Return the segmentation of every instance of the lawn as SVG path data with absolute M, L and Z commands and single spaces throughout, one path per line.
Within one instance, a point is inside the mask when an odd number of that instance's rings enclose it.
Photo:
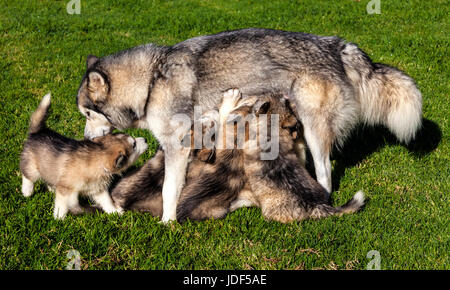
M 449 218 L 450 167 L 449 128 L 449 1 L 380 1 L 380 14 L 368 14 L 365 0 L 278 2 L 272 0 L 256 1 L 102 1 L 80 0 L 81 14 L 68 14 L 66 8 L 68 1 L 46 1 L 2 0 L 0 4 L 0 133 L 0 269 L 66 269 L 73 249 L 81 255 L 81 269 L 365 269 L 375 256 L 367 255 L 371 251 L 378 251 L 380 269 L 450 269 Z M 404 70 L 415 79 L 423 95 L 424 125 L 416 140 L 408 146 L 400 144 L 383 128 L 358 128 L 341 150 L 335 150 L 333 157 L 333 204 L 340 205 L 362 188 L 369 200 L 361 212 L 353 215 L 287 224 L 265 221 L 257 208 L 240 209 L 223 219 L 164 226 L 148 214 L 128 212 L 121 216 L 98 213 L 68 217 L 63 221 L 55 221 L 52 216 L 53 196 L 42 183 L 36 184 L 36 194 L 26 199 L 20 193 L 19 155 L 27 133 L 29 117 L 45 93 L 52 91 L 52 108 L 48 123 L 50 127 L 71 138 L 83 138 L 84 121 L 75 104 L 75 96 L 84 71 L 86 55 L 93 54 L 102 56 L 149 42 L 170 45 L 195 36 L 246 27 L 258 27 L 307 32 L 322 35 L 336 35 L 356 43 L 376 61 L 386 63 Z M 143 164 L 156 151 L 157 143 L 148 131 L 128 130 L 131 135 L 146 137 L 151 145 L 148 153 L 140 158 L 138 165 Z

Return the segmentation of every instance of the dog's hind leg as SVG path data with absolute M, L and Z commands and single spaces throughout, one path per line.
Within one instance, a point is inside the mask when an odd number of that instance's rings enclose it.
M 332 189 L 331 176 L 331 168 L 330 155 L 332 147 L 335 142 L 340 145 L 348 134 L 351 128 L 357 123 L 358 119 L 359 106 L 349 85 L 334 78 L 317 77 L 308 75 L 303 77 L 295 82 L 292 88 L 292 93 L 297 110 L 298 115 L 303 125 L 306 142 L 313 158 L 317 181 L 330 193 Z
M 325 106 L 330 100 L 323 81 L 308 79 L 301 82 L 297 82 L 297 87 L 294 88 L 294 96 L 299 117 L 303 126 L 304 137 L 313 159 L 317 181 L 330 193 L 332 189 L 331 186 L 331 167 L 330 158 L 331 146 L 333 142 L 333 133 L 328 121 L 330 117 L 329 112 Z
M 305 126 L 304 134 L 313 159 L 317 181 L 326 189 L 328 193 L 331 193 L 332 188 L 331 173 L 331 168 L 330 155 L 331 145 L 327 143 L 324 137 L 319 133 L 321 132 L 316 131 L 312 125 L 308 125 L 310 126 Z
M 40 174 L 34 163 L 35 162 L 30 161 L 31 157 L 29 156 L 32 154 L 22 153 L 22 155 L 20 163 L 20 168 L 22 175 L 22 186 L 21 190 L 24 197 L 29 197 L 33 194 L 34 188 L 34 183 L 40 178 Z

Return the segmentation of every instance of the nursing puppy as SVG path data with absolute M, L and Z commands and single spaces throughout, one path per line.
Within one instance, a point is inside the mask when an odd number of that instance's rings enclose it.
M 38 108 L 32 115 L 29 130 L 29 134 L 21 154 L 20 167 L 22 175 L 22 192 L 25 197 L 31 196 L 34 189 L 34 183 L 39 179 L 45 181 L 51 189 L 55 191 L 54 219 L 64 219 L 68 212 L 78 213 L 82 212 L 78 199 L 78 194 L 83 194 L 93 198 L 96 203 L 107 213 L 122 212 L 121 208 L 115 206 L 108 192 L 108 187 L 114 174 L 118 174 L 130 166 L 147 148 L 147 144 L 144 138 L 133 138 L 124 134 L 107 135 L 89 140 L 75 140 L 67 138 L 47 128 L 45 124 L 45 120 L 50 106 L 50 94 L 46 94 L 42 100 Z
M 233 207 L 232 203 L 245 189 L 246 180 L 243 164 L 243 151 L 234 149 L 222 150 L 200 149 L 202 150 L 192 150 L 188 167 L 185 185 L 181 193 L 179 205 L 177 212 L 177 220 L 183 221 L 188 218 L 192 220 L 202 220 L 212 218 L 223 218 Z M 163 211 L 162 191 L 164 180 L 165 167 L 163 150 L 159 149 L 153 158 L 140 168 L 125 175 L 111 190 L 111 196 L 116 205 L 126 210 L 131 210 L 148 212 L 154 216 L 162 217 Z
M 359 210 L 364 204 L 364 195 L 360 190 L 345 205 L 337 207 L 330 206 L 328 192 L 316 180 L 311 177 L 301 162 L 296 151 L 295 140 L 297 133 L 296 127 L 298 126 L 290 105 L 278 94 L 268 94 L 256 97 L 241 98 L 240 93 L 236 90 L 223 101 L 231 103 L 227 107 L 234 107 L 228 114 L 237 115 L 244 119 L 253 114 L 256 119 L 249 119 L 258 124 L 254 126 L 247 126 L 248 130 L 247 135 L 249 136 L 244 146 L 244 169 L 250 191 L 235 201 L 235 205 L 252 203 L 261 208 L 263 216 L 267 219 L 278 221 L 282 223 L 311 218 L 316 219 L 334 215 L 341 215 L 347 213 L 353 213 Z M 279 153 L 277 158 L 263 160 L 260 154 L 266 150 L 262 145 L 259 134 L 264 127 L 270 127 L 273 120 L 270 115 L 278 115 L 279 129 Z M 227 119 L 226 112 L 220 112 L 222 118 Z
M 362 192 L 358 192 L 351 200 L 341 207 L 334 207 L 329 204 L 328 194 L 324 188 L 313 179 L 302 165 L 295 149 L 295 142 L 298 137 L 297 130 L 299 125 L 286 100 L 276 94 L 266 94 L 262 96 L 241 98 L 238 90 L 230 90 L 225 95 L 219 113 L 221 120 L 217 138 L 227 138 L 223 132 L 237 133 L 237 123 L 227 122 L 229 115 L 239 116 L 244 119 L 254 113 L 259 128 L 271 125 L 259 121 L 260 115 L 266 115 L 269 120 L 272 113 L 279 116 L 279 156 L 274 160 L 260 160 L 261 146 L 253 143 L 259 138 L 258 131 L 253 133 L 251 123 L 246 128 L 244 149 L 216 149 L 212 154 L 206 149 L 197 151 L 189 165 L 185 187 L 182 191 L 177 212 L 177 219 L 182 222 L 188 218 L 198 220 L 223 217 L 229 212 L 244 206 L 256 206 L 261 208 L 263 216 L 269 220 L 275 220 L 283 223 L 310 218 L 322 218 L 328 216 L 356 212 L 362 207 L 364 200 Z M 164 173 L 164 155 L 162 151 L 158 151 L 154 158 L 137 171 L 121 180 L 112 192 L 112 197 L 116 203 L 126 209 L 147 211 L 156 216 L 162 216 L 162 189 Z M 206 160 L 203 156 L 214 156 Z M 226 126 L 234 127 L 231 131 Z M 256 138 L 250 139 L 253 134 Z

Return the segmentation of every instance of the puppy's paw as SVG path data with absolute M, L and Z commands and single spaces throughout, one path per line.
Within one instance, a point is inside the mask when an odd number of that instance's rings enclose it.
M 238 103 L 241 98 L 241 92 L 237 89 L 230 89 L 224 93 L 222 103 L 219 110 L 220 120 L 223 122 L 233 110 L 234 110 Z
M 68 209 L 65 207 L 61 207 L 55 206 L 55 207 L 54 211 L 53 216 L 55 220 L 64 220 L 68 212 Z
M 223 98 L 221 109 L 227 107 L 235 107 L 241 98 L 242 94 L 241 94 L 240 90 L 236 89 L 232 89 L 228 90 L 224 93 Z
M 224 94 L 224 100 L 238 100 L 240 98 L 241 94 L 241 92 L 237 89 L 228 89 Z
M 76 206 L 72 206 L 69 211 L 71 213 L 74 215 L 80 215 L 85 213 L 86 212 L 85 208 L 81 207 L 83 206 L 77 205 Z
M 22 193 L 24 197 L 30 197 L 33 193 L 34 187 L 34 183 L 25 177 L 23 175 L 22 180 Z
M 122 215 L 124 213 L 124 209 L 122 207 L 118 206 L 116 206 L 116 212 L 118 215 Z

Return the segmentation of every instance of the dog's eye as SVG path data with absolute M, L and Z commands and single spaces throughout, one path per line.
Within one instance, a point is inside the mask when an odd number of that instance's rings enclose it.
M 136 147 L 136 141 L 134 139 L 133 145 L 133 149 L 137 148 Z
M 90 112 L 88 111 L 86 111 L 86 117 L 90 118 L 88 117 L 90 117 Z

